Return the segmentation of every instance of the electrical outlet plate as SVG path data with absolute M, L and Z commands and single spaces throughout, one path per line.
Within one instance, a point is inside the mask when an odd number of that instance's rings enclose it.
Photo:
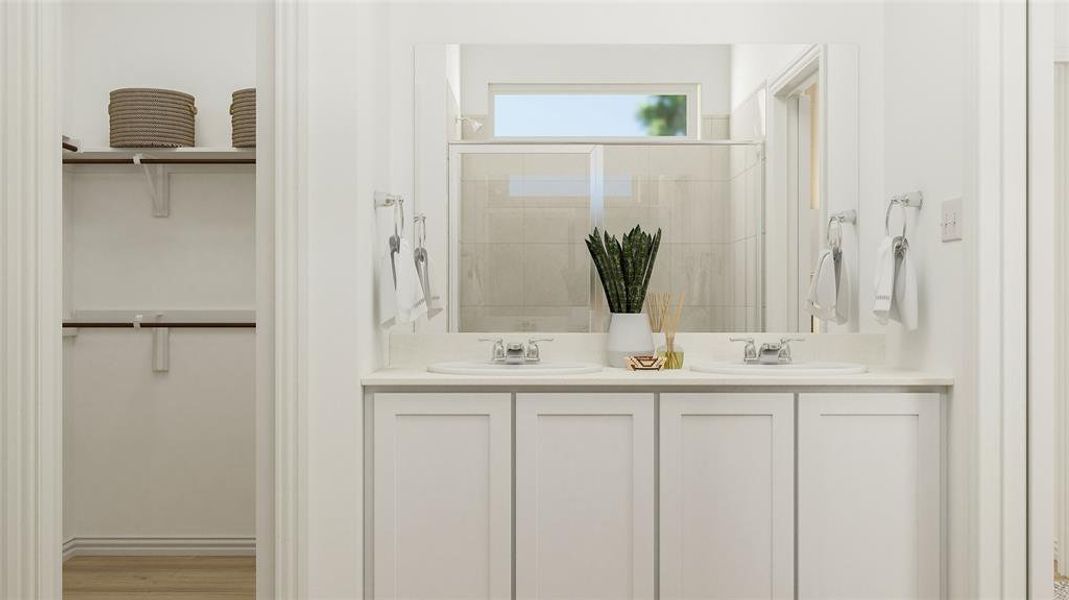
M 962 240 L 963 221 L 962 206 L 962 202 L 961 198 L 952 199 L 944 201 L 942 205 L 941 231 L 942 241 L 947 242 Z

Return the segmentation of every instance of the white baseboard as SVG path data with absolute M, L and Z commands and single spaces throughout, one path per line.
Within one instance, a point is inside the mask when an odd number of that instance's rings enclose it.
M 227 537 L 205 538 L 183 537 L 74 537 L 66 541 L 63 546 L 63 560 L 76 556 L 255 556 L 256 545 L 254 537 Z

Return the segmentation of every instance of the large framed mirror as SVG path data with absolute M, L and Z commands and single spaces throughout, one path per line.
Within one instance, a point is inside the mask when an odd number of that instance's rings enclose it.
M 420 329 L 466 332 L 604 332 L 609 312 L 584 240 L 594 228 L 618 236 L 636 226 L 663 233 L 649 289 L 685 295 L 680 330 L 700 332 L 817 332 L 857 330 L 858 58 L 854 45 L 725 44 L 719 45 L 453 45 L 418 48 L 416 54 L 416 207 L 428 217 L 429 239 L 436 256 L 446 256 L 444 316 L 421 324 Z M 827 248 L 835 247 L 840 315 L 819 319 L 807 307 L 816 265 Z

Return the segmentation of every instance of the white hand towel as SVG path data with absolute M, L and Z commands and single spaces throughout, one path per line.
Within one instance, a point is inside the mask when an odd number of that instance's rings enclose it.
M 837 311 L 838 291 L 836 279 L 836 268 L 833 251 L 825 248 L 818 257 L 816 269 L 813 275 L 805 307 L 807 311 L 822 320 L 833 321 L 837 319 Z
M 879 323 L 886 324 L 890 314 L 894 294 L 895 264 L 894 242 L 892 237 L 885 237 L 881 242 L 877 251 L 875 282 L 875 297 L 873 307 L 873 314 Z
M 835 271 L 837 275 L 836 281 L 837 293 L 834 322 L 841 325 L 847 323 L 850 317 L 852 302 L 852 296 L 848 271 L 842 257 L 842 253 L 835 253 Z
M 392 210 L 378 209 L 376 213 L 376 259 L 377 294 L 378 304 L 377 309 L 380 325 L 386 328 L 395 322 L 397 311 L 397 303 L 396 286 L 394 274 L 394 259 L 390 244 L 390 238 L 394 233 L 394 214 Z
M 916 275 L 909 250 L 907 245 L 901 252 L 898 258 L 894 287 L 894 300 L 891 313 L 891 318 L 900 323 L 906 330 L 911 331 L 916 329 L 918 324 L 918 292 Z
M 395 261 L 397 278 L 396 285 L 396 323 L 410 323 L 427 313 L 427 308 L 411 245 L 407 238 L 402 237 L 400 241 L 400 248 Z

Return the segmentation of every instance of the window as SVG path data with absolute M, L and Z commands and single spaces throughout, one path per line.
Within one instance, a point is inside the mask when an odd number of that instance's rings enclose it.
M 529 85 L 491 84 L 490 89 L 494 138 L 639 139 L 662 138 L 697 138 L 699 129 L 698 84 L 651 85 L 581 84 Z

